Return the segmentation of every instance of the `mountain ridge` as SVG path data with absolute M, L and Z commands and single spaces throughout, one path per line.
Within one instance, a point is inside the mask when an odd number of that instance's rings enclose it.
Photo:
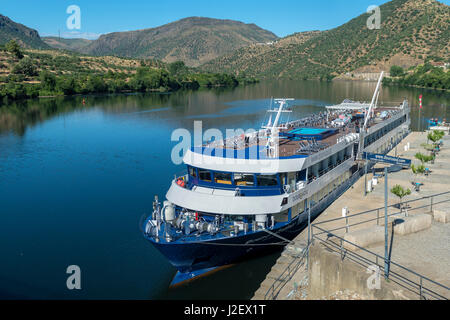
M 449 25 L 450 7 L 435 0 L 393 0 L 380 6 L 381 12 L 381 28 L 377 30 L 368 30 L 367 21 L 371 14 L 365 13 L 336 28 L 326 31 L 299 44 L 277 48 L 258 54 L 252 53 L 250 47 L 215 59 L 200 66 L 202 70 L 213 72 L 218 71 L 238 74 L 244 72 L 248 75 L 264 78 L 282 78 L 305 79 L 330 78 L 350 73 L 377 72 L 381 70 L 387 70 L 394 64 L 400 64 L 406 68 L 422 63 L 428 59 L 441 60 L 449 60 L 450 32 Z
M 246 24 L 239 21 L 197 17 L 188 17 L 158 27 L 131 31 L 109 33 L 101 36 L 79 51 L 85 54 L 96 55 L 116 55 L 137 58 L 152 58 L 161 60 L 165 62 L 183 61 L 189 66 L 196 66 L 222 55 L 252 43 L 273 41 L 279 39 L 276 35 L 253 24 Z
M 8 17 L 0 14 L 0 44 L 4 44 L 11 40 L 15 40 L 23 47 L 27 48 L 44 49 L 48 49 L 49 47 L 40 37 L 38 31 L 34 29 L 28 27 L 22 24 L 15 22 Z

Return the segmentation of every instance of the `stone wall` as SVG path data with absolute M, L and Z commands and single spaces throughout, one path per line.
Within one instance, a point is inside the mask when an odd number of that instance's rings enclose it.
M 406 291 L 393 283 L 387 282 L 381 274 L 380 289 L 370 289 L 368 285 L 368 280 L 372 274 L 367 272 L 367 268 L 356 263 L 346 258 L 342 260 L 340 254 L 330 250 L 320 243 L 316 243 L 311 247 L 309 273 L 310 278 L 308 292 L 308 299 L 327 299 L 339 292 L 349 291 L 354 292 L 360 297 L 371 300 L 405 300 L 418 299 L 418 297 L 410 292 Z

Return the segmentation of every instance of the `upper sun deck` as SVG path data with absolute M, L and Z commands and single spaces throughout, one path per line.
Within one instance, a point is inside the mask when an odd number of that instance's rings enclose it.
M 306 158 L 329 148 L 341 142 L 352 142 L 358 140 L 365 120 L 365 115 L 368 111 L 369 105 L 357 102 L 353 102 L 346 100 L 343 104 L 327 107 L 327 112 L 322 112 L 304 118 L 279 125 L 276 129 L 263 129 L 257 132 L 239 135 L 225 140 L 211 142 L 199 147 L 192 148 L 194 153 L 216 157 L 258 160 Z M 368 119 L 366 126 L 366 132 L 370 133 L 371 129 L 402 113 L 404 105 L 392 107 L 380 107 L 373 110 L 373 116 Z

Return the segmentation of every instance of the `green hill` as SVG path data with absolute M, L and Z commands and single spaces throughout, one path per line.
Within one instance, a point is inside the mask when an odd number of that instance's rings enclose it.
M 43 49 L 47 49 L 50 47 L 45 43 L 43 42 L 36 30 L 27 27 L 21 24 L 17 23 L 13 21 L 9 18 L 0 14 L 0 45 L 4 45 L 9 41 L 13 39 L 17 41 L 21 46 L 25 48 Z
M 429 61 L 449 61 L 450 33 L 450 7 L 434 0 L 394 0 L 381 6 L 381 28 L 372 30 L 367 28 L 367 21 L 371 14 L 365 13 L 343 25 L 339 27 L 319 34 L 301 43 L 284 45 L 260 52 L 255 51 L 254 47 L 247 47 L 228 55 L 213 60 L 201 66 L 202 70 L 238 73 L 245 72 L 245 74 L 262 78 L 279 78 L 308 79 L 343 75 L 347 73 L 378 72 L 382 70 L 388 71 L 391 65 L 399 65 L 405 68 Z
M 113 55 L 137 58 L 152 58 L 161 60 L 165 62 L 183 61 L 189 66 L 196 66 L 245 46 L 257 43 L 264 43 L 276 40 L 277 36 L 253 24 L 245 24 L 241 22 L 229 20 L 222 20 L 198 17 L 191 17 L 155 28 L 134 31 L 110 33 L 102 36 L 82 49 L 81 52 L 92 55 Z
M 58 49 L 73 51 L 79 51 L 83 48 L 89 45 L 92 41 L 87 39 L 77 38 L 70 39 L 55 37 L 42 37 L 42 40 L 49 46 L 53 48 Z

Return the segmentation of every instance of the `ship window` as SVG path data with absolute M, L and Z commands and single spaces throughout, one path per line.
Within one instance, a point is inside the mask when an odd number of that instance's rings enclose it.
M 253 174 L 243 174 L 235 173 L 234 176 L 234 181 L 236 186 L 254 186 L 254 178 Z
M 214 176 L 215 183 L 219 184 L 223 184 L 230 185 L 232 184 L 231 173 L 224 173 L 216 172 L 215 171 Z
M 197 177 L 196 171 L 195 168 L 191 167 L 189 167 L 189 175 L 195 178 L 196 177 Z
M 212 181 L 211 178 L 211 172 L 207 170 L 205 170 L 199 169 L 198 172 L 199 172 L 199 176 L 200 180 L 207 182 L 211 182 Z
M 257 182 L 258 186 L 277 186 L 278 184 L 278 182 L 277 175 L 261 175 L 257 176 Z
M 299 172 L 297 172 L 297 182 L 300 181 L 306 181 L 306 169 L 303 170 Z

